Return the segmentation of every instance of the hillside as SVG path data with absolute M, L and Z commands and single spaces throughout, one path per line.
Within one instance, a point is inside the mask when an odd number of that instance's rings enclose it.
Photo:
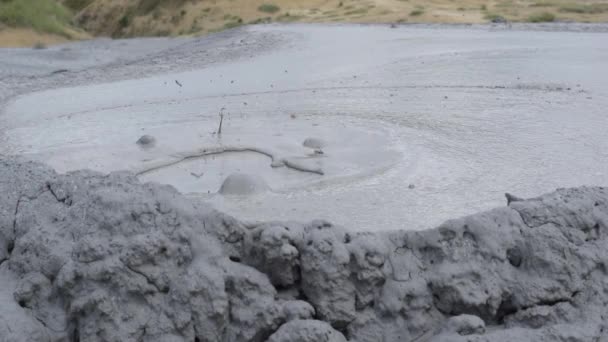
M 84 37 L 88 34 L 116 37 L 182 35 L 204 34 L 247 24 L 274 22 L 357 22 L 366 23 L 375 22 L 422 23 L 472 23 L 514 21 L 534 22 L 557 21 L 608 22 L 608 0 L 585 0 L 581 1 L 553 0 L 470 0 L 459 1 L 447 0 L 220 0 L 0 0 L 0 46 L 15 45 L 28 45 L 15 39 L 15 35 L 30 36 L 27 42 L 37 38 L 44 42 L 51 42 Z
M 43 44 L 56 43 L 72 39 L 81 39 L 89 37 L 84 31 L 76 27 L 72 22 L 74 15 L 73 11 L 54 0 L 0 0 L 0 46 L 14 46 L 35 45 L 42 46 Z
M 392 22 L 477 23 L 504 18 L 510 21 L 541 21 L 564 20 L 587 21 L 608 21 L 608 1 L 596 2 L 577 1 L 571 3 L 553 0 L 539 2 L 527 0 L 468 0 L 464 1 L 442 0 L 275 0 L 175 0 L 168 1 L 156 0 L 68 0 L 68 3 L 78 2 L 80 12 L 76 17 L 76 22 L 88 31 L 97 34 L 116 36 L 168 35 L 208 33 L 245 24 L 265 22 Z

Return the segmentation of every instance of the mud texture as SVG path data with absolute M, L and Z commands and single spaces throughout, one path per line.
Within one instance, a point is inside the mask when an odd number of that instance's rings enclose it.
M 608 70 L 608 25 L 554 23 L 538 25 L 395 25 L 272 24 L 247 26 L 203 37 L 97 40 L 50 47 L 44 50 L 3 48 L 0 52 L 0 155 L 19 155 L 45 163 L 60 172 L 88 169 L 106 173 L 125 169 L 140 174 L 140 180 L 168 184 L 242 220 L 261 222 L 269 219 L 304 222 L 319 217 L 353 231 L 420 230 L 435 227 L 446 220 L 504 205 L 505 191 L 527 198 L 562 187 L 608 185 L 608 140 L 605 135 L 608 88 L 604 70 Z M 217 192 L 228 175 L 239 172 L 260 175 L 272 190 L 257 194 L 255 202 L 238 196 L 224 196 Z M 134 143 L 145 134 L 156 138 L 155 146 Z
M 83 170 L 61 175 L 40 164 L 4 157 L 0 162 L 0 331 L 3 341 L 355 341 L 607 341 L 608 289 L 608 188 L 592 187 L 564 189 L 533 199 L 512 201 L 508 206 L 446 222 L 435 229 L 417 232 L 354 233 L 320 220 L 305 224 L 271 222 L 251 227 L 210 208 L 193 203 L 168 185 L 141 184 L 133 174 L 123 172 L 106 175 Z
M 261 178 L 254 175 L 245 174 L 241 173 L 235 173 L 230 175 L 229 175 L 223 183 L 218 192 L 224 195 L 245 195 L 258 193 L 270 190 L 268 186 Z

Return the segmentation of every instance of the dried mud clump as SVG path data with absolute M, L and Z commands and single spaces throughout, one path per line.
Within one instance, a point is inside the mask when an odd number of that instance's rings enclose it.
M 318 341 L 608 341 L 608 226 L 608 189 L 596 187 L 564 189 L 537 198 L 511 200 L 508 206 L 446 222 L 434 230 L 415 232 L 354 233 L 321 220 L 303 224 L 273 222 L 249 226 L 208 207 L 194 204 L 169 186 L 142 184 L 130 173 L 99 174 L 85 170 L 59 175 L 43 165 L 10 158 L 0 159 L 0 336 L 7 341 L 298 341 L 307 342 Z

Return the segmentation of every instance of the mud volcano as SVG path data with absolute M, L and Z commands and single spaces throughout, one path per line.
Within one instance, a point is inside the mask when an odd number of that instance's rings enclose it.
M 248 222 L 272 219 L 304 221 L 319 217 L 358 231 L 419 230 L 436 226 L 445 220 L 502 205 L 506 191 L 528 198 L 561 187 L 608 184 L 608 140 L 605 133 L 608 84 L 602 71 L 608 69 L 607 25 L 556 23 L 537 25 L 522 24 L 481 26 L 369 25 L 255 25 L 205 37 L 88 41 L 42 50 L 10 49 L 0 52 L 0 155 L 23 155 L 46 164 L 60 172 L 89 169 L 105 173 L 122 170 L 138 173 L 140 181 L 170 184 L 178 190 Z M 233 173 L 257 174 L 265 180 L 271 190 L 243 198 L 216 193 L 226 178 Z M 135 143 L 142 135 L 157 139 L 151 149 Z M 300 172 L 299 166 L 314 172 Z

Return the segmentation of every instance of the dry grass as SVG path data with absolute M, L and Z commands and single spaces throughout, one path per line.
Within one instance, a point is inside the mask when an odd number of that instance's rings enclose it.
M 182 4 L 174 7 L 166 5 L 156 10 L 156 20 L 149 14 L 135 20 L 118 34 L 128 36 L 147 31 L 150 36 L 168 32 L 172 34 L 200 34 L 238 26 L 243 23 L 286 22 L 359 22 L 365 23 L 376 22 L 384 23 L 397 22 L 462 23 L 481 23 L 503 18 L 508 21 L 517 22 L 559 20 L 590 22 L 608 22 L 608 0 L 529 0 L 341 0 L 212 0 L 195 2 L 186 1 Z M 186 13 L 179 21 L 163 20 L 163 18 L 171 18 L 180 9 Z M 242 18 L 242 22 L 233 21 L 233 17 Z M 93 0 L 97 3 L 103 3 L 110 0 Z
M 276 5 L 272 4 L 265 3 L 265 4 L 260 5 L 258 8 L 259 11 L 272 14 L 276 13 L 280 11 L 280 7 Z
M 37 32 L 31 29 L 15 28 L 5 28 L 0 30 L 0 47 L 27 47 L 46 46 L 65 42 L 69 40 L 62 36 Z
M 541 12 L 543 13 L 539 13 L 533 14 L 528 17 L 528 21 L 534 23 L 551 22 L 555 21 L 556 17 L 553 13 L 547 12 Z
M 426 23 L 480 23 L 501 20 L 516 22 L 550 21 L 608 22 L 608 0 L 207 0 L 203 1 L 181 0 L 60 0 L 69 7 L 80 11 L 74 19 L 77 24 L 93 34 L 118 37 L 174 35 L 199 35 L 231 28 L 246 24 L 277 22 L 340 22 L 373 23 L 413 22 Z

